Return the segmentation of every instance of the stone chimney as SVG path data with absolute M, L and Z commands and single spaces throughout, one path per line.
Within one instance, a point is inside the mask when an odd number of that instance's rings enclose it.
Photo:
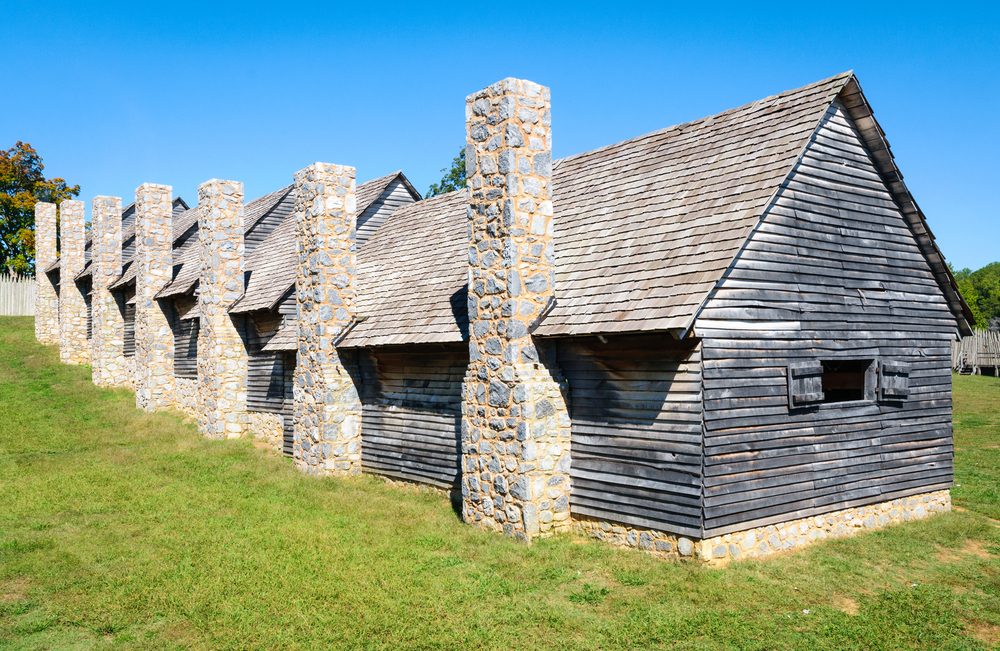
M 121 197 L 99 196 L 92 200 L 92 334 L 91 341 L 93 382 L 100 386 L 126 386 L 130 383 L 126 373 L 124 353 L 124 320 L 122 311 L 115 296 L 108 287 L 120 276 L 122 269 L 122 222 Z
M 248 354 L 241 332 L 227 310 L 242 295 L 244 287 L 244 190 L 241 182 L 212 179 L 199 186 L 199 240 L 201 267 L 198 295 L 199 323 L 197 351 L 199 429 L 209 438 L 235 438 L 244 434 L 247 424 L 247 390 Z
M 90 360 L 90 352 L 87 334 L 87 310 L 86 297 L 73 278 L 83 270 L 85 263 L 85 206 L 82 201 L 66 200 L 60 204 L 60 291 L 59 310 L 60 332 L 60 359 L 65 364 L 87 364 Z
M 550 89 L 528 81 L 508 78 L 466 98 L 467 139 L 466 162 L 470 242 L 469 263 L 470 366 L 465 379 L 462 422 L 463 519 L 527 541 L 570 525 L 570 421 L 557 375 L 543 361 L 529 331 L 554 301 L 553 213 L 551 195 Z
M 35 311 L 35 329 L 36 339 L 42 344 L 58 344 L 60 340 L 59 329 L 59 304 L 57 290 L 45 270 L 57 260 L 57 209 L 55 203 L 39 202 L 35 204 L 35 244 L 36 248 L 35 261 L 36 288 Z
M 139 408 L 149 411 L 170 407 L 174 404 L 173 335 L 168 314 L 154 297 L 172 280 L 172 207 L 170 186 L 144 183 L 136 191 L 136 243 L 135 262 L 137 266 L 135 306 L 135 379 L 136 403 Z
M 349 327 L 355 317 L 356 291 L 355 283 L 356 223 L 355 168 L 323 163 L 316 163 L 295 174 L 295 212 L 298 265 L 296 280 L 299 330 L 297 360 L 294 376 L 294 439 L 293 454 L 297 468 L 309 474 L 320 475 L 361 473 L 361 404 L 357 389 L 335 346 L 337 339 Z

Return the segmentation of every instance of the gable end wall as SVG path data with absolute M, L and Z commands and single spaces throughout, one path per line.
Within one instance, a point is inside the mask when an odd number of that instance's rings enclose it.
M 929 266 L 843 108 L 835 103 L 822 121 L 805 152 L 747 244 L 696 320 L 696 333 L 703 338 L 705 446 L 704 485 L 705 536 L 710 536 L 946 488 L 952 484 L 952 458 L 950 343 L 956 333 L 956 323 Z M 788 407 L 786 368 L 790 362 L 833 358 L 864 359 L 910 363 L 910 397 L 901 403 L 867 402 L 843 403 L 793 410 Z

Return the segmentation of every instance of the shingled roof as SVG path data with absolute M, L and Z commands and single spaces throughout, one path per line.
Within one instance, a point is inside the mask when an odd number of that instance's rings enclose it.
M 296 277 L 297 255 L 295 236 L 295 222 L 293 218 L 287 218 L 263 240 L 254 253 L 247 258 L 245 268 L 251 274 L 243 297 L 232 306 L 231 311 L 237 313 L 259 310 L 274 309 L 279 301 L 294 287 Z M 372 203 L 376 201 L 393 181 L 399 178 L 409 187 L 409 183 L 400 170 L 361 184 L 356 188 L 356 214 L 361 215 Z
M 177 244 L 190 229 L 197 226 L 198 211 L 197 207 L 180 210 L 175 210 L 172 216 L 172 228 L 173 246 L 177 247 Z M 116 289 L 123 287 L 134 281 L 137 273 L 137 267 L 134 257 L 123 261 L 123 274 L 111 284 L 110 289 Z M 123 233 L 123 243 L 135 235 L 134 223 L 127 231 Z
M 79 280 L 92 275 L 92 257 L 90 253 L 92 246 L 92 232 L 89 228 L 85 235 L 85 242 L 86 260 L 84 268 L 75 276 L 74 280 Z M 188 209 L 186 202 L 180 196 L 173 200 L 173 210 L 175 215 Z M 123 231 L 122 237 L 123 243 L 134 235 L 134 220 L 129 220 Z M 121 217 L 123 222 L 130 216 L 134 214 L 135 204 L 133 201 L 125 207 L 122 211 Z M 60 268 L 60 261 L 58 258 L 44 270 L 47 274 Z
M 722 113 L 556 161 L 553 176 L 556 260 L 556 304 L 534 332 L 540 336 L 656 331 L 688 332 L 708 295 L 725 273 L 795 164 L 832 102 L 840 96 L 858 122 L 901 205 L 913 205 L 911 224 L 960 321 L 967 308 L 952 287 L 953 282 L 922 217 L 902 183 L 885 142 L 850 71 L 810 85 L 773 96 Z M 465 191 L 459 191 L 397 210 L 393 220 L 378 231 L 358 254 L 358 322 L 339 344 L 346 347 L 457 341 L 466 339 L 467 225 Z
M 173 262 L 175 273 L 173 280 L 157 294 L 157 298 L 161 298 L 188 293 L 194 290 L 199 280 L 201 270 L 197 235 L 190 235 L 173 253 Z M 244 208 L 244 233 L 251 231 L 266 214 L 288 195 L 293 187 L 289 185 L 258 198 L 246 204 Z M 197 214 L 195 209 L 195 220 L 194 229 L 197 233 Z
M 467 205 L 466 192 L 462 190 L 421 201 L 398 209 L 391 220 L 376 232 L 358 253 L 356 281 L 358 321 L 340 344 L 345 346 L 460 341 L 466 337 L 468 325 L 467 313 L 468 239 L 466 209 Z

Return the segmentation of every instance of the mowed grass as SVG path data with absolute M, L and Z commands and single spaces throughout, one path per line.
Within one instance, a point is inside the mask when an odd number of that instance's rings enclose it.
M 93 388 L 87 367 L 60 366 L 55 349 L 34 343 L 31 319 L 0 318 L 0 647 L 16 649 L 163 648 L 348 648 L 503 649 L 542 648 L 811 649 L 990 648 L 1000 636 L 1000 379 L 956 377 L 957 512 L 817 546 L 761 562 L 740 562 L 722 570 L 664 561 L 569 535 L 526 546 L 461 524 L 445 498 L 433 492 L 388 486 L 376 479 L 316 480 L 298 475 L 289 461 L 254 447 L 249 441 L 206 441 L 179 415 L 137 413 L 131 393 Z

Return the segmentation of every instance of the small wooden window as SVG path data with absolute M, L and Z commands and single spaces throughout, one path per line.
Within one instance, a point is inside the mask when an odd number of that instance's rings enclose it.
M 797 362 L 789 365 L 787 369 L 788 375 L 788 399 L 790 408 L 808 406 L 820 403 L 825 399 L 822 387 L 823 367 L 820 361 L 816 360 L 802 362 Z
M 822 388 L 824 395 L 823 403 L 834 403 L 867 400 L 874 400 L 875 378 L 874 373 L 875 365 L 874 360 L 850 360 L 834 359 L 821 361 L 822 369 Z
M 879 375 L 879 387 L 880 399 L 884 401 L 903 401 L 908 397 L 909 389 L 909 383 L 910 365 L 906 363 L 884 361 L 880 364 Z

